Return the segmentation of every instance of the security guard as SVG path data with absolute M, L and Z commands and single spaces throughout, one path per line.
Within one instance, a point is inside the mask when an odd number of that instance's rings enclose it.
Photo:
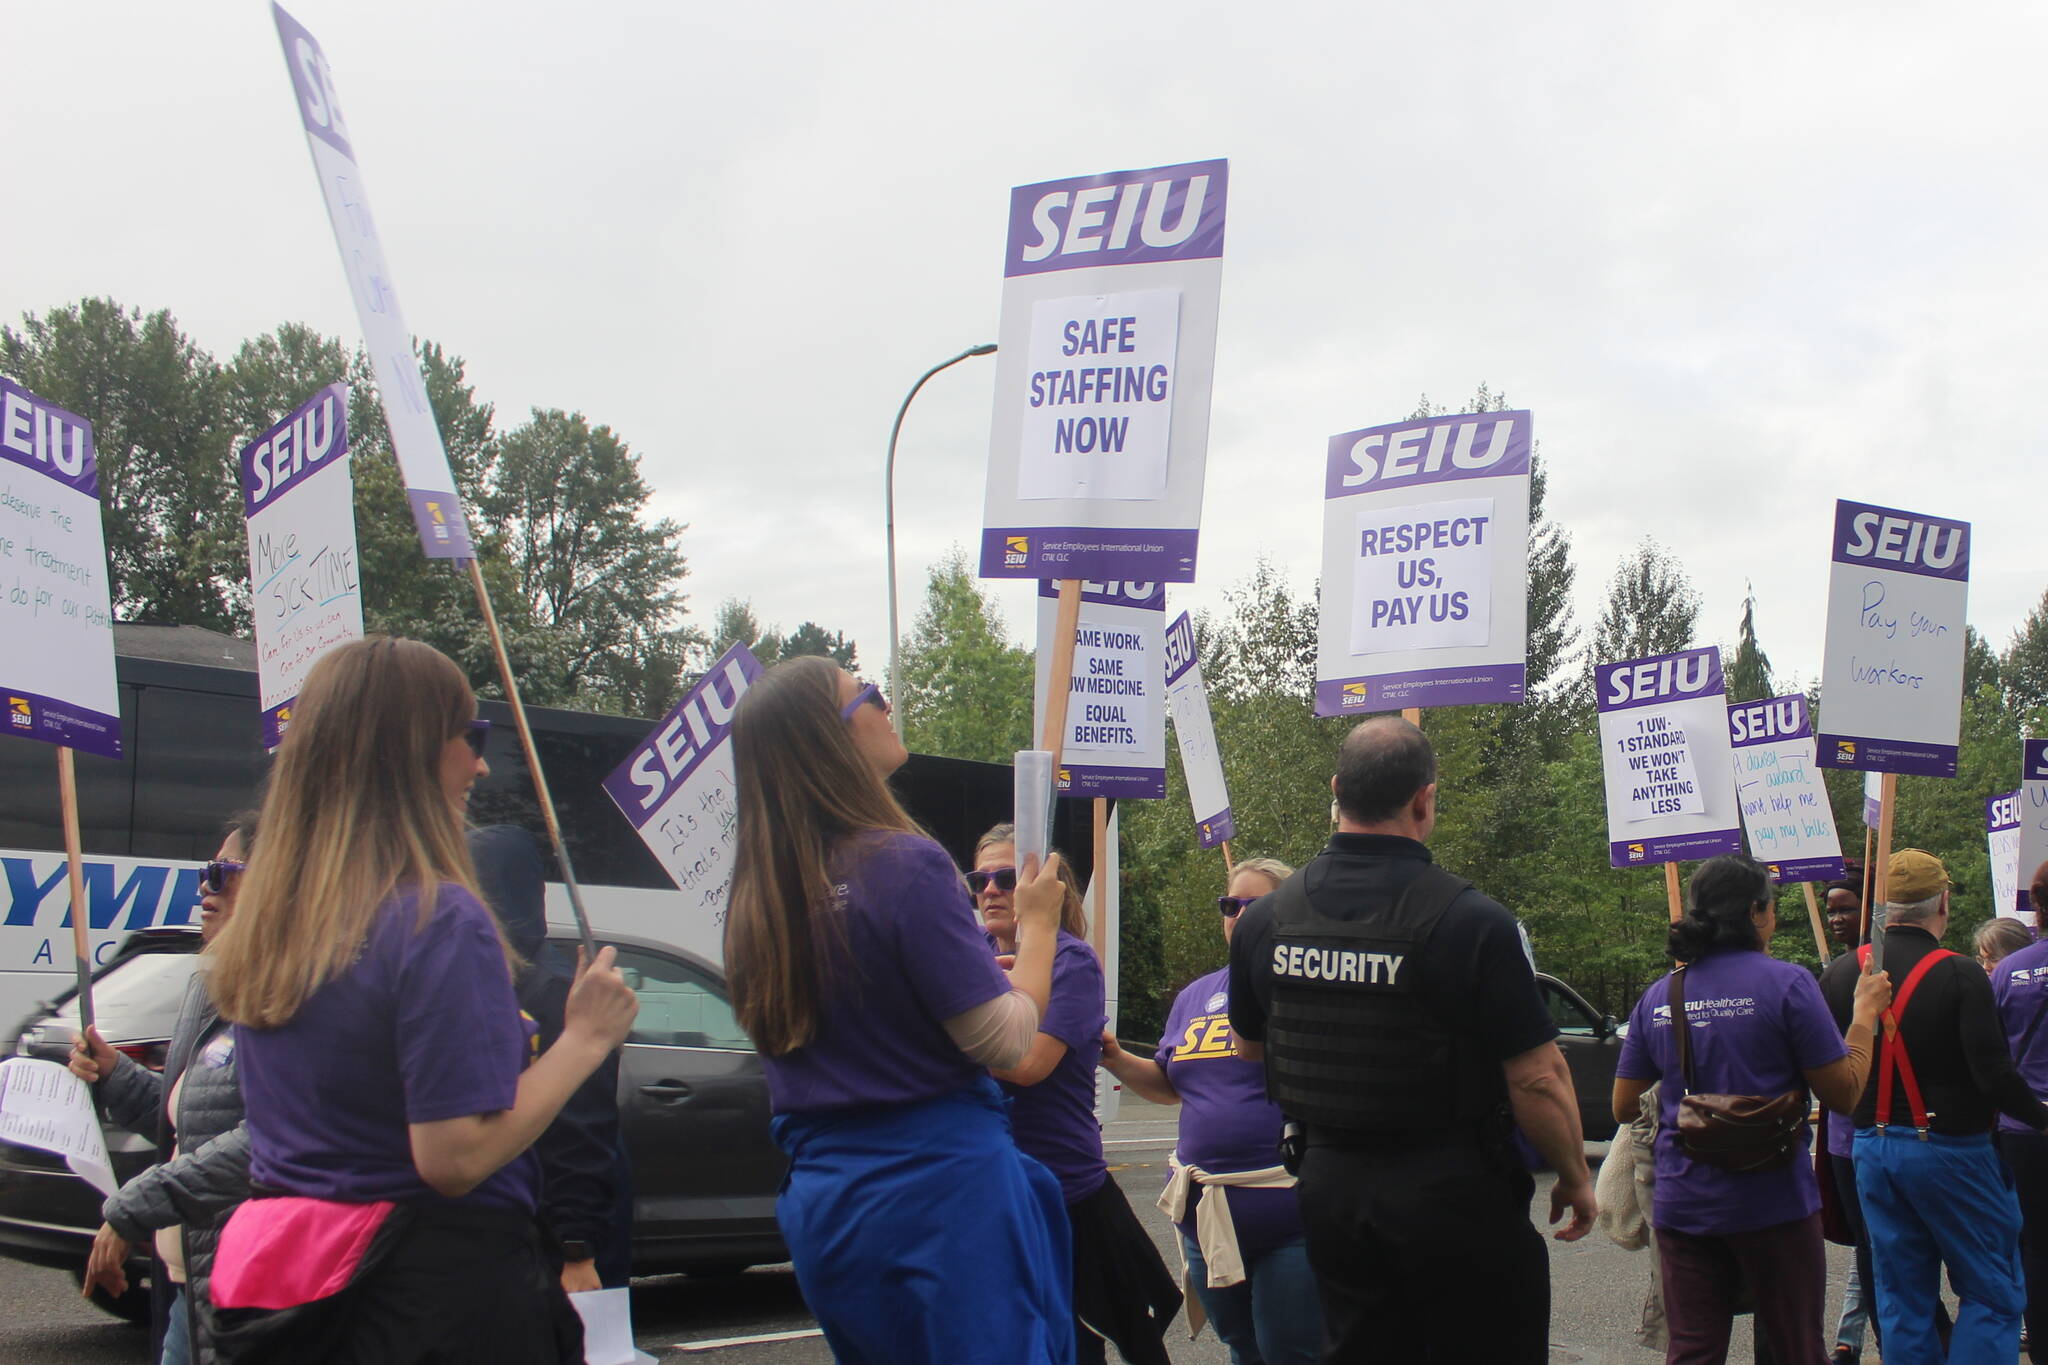
M 1573 1086 L 1512 915 L 1464 881 L 1436 867 L 1424 842 L 1435 824 L 1436 758 L 1420 729 L 1394 716 L 1363 721 L 1345 738 L 1332 784 L 1340 820 L 1328 847 L 1300 872 L 1244 911 L 1230 949 L 1230 1018 L 1242 1053 L 1265 1057 L 1270 1097 L 1305 1130 L 1297 1193 L 1328 1327 L 1325 1362 L 1508 1361 L 1538 1365 L 1547 1360 L 1550 1297 L 1547 1252 L 1528 1216 L 1533 1180 L 1510 1146 L 1510 1118 L 1558 1174 L 1550 1221 L 1573 1212 L 1559 1240 L 1576 1240 L 1590 1229 L 1596 1210 Z

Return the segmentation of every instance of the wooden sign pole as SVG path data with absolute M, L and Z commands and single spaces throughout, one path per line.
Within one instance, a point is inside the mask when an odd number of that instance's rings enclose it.
M 1859 945 L 1869 942 L 1872 905 L 1872 846 L 1873 832 L 1866 824 L 1861 888 L 1860 893 L 1860 915 L 1857 936 Z
M 1881 795 L 1882 809 L 1877 839 L 1876 860 L 1870 870 L 1872 901 L 1866 903 L 1866 923 L 1871 904 L 1888 904 L 1887 867 L 1893 840 L 1897 784 L 1898 778 L 1896 773 L 1885 773 L 1882 778 Z
M 1221 848 L 1226 867 L 1226 877 L 1234 875 L 1235 861 L 1228 839 L 1221 842 Z
M 511 709 L 541 813 L 553 847 L 587 962 L 596 960 L 597 948 L 568 850 L 524 708 L 498 620 L 478 560 L 468 560 L 467 565 L 471 582 L 487 627 L 506 700 Z
M 1040 747 L 1051 753 L 1055 792 L 1062 763 L 1081 598 L 1081 580 L 1057 580 L 1058 596 L 1044 720 L 1041 730 Z M 1106 904 L 1106 883 L 1103 875 L 1106 847 L 1106 800 L 1097 797 L 1094 816 L 1092 880 L 1096 910 L 1089 918 L 1088 937 L 1100 960 L 1103 954 L 1102 934 L 1103 908 Z
M 1823 921 L 1817 897 L 1811 882 L 1802 882 L 1802 888 L 1816 945 L 1820 963 L 1824 966 L 1829 962 L 1829 951 L 1825 936 Z
M 1664 864 L 1665 870 L 1669 918 L 1672 923 L 1676 923 L 1683 916 L 1683 908 L 1678 868 L 1676 862 L 1668 862 Z
M 73 749 L 59 744 L 56 755 L 58 771 L 61 812 L 69 882 L 77 994 L 81 1032 L 96 1025 L 91 978 L 91 954 L 86 890 L 82 874 L 82 847 Z
M 1088 938 L 1100 961 L 1107 962 L 1104 935 L 1106 916 L 1108 848 L 1107 828 L 1108 822 L 1108 800 L 1097 796 L 1093 801 L 1093 841 L 1092 912 L 1089 918 Z

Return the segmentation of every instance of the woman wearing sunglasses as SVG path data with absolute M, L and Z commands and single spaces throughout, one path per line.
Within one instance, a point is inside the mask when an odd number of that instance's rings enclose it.
M 837 1360 L 855 1365 L 1041 1365 L 1073 1362 L 1065 1226 L 1055 1182 L 1016 1150 L 1000 1094 L 984 1068 L 1015 1065 L 1029 1046 L 1048 996 L 1061 894 L 1057 859 L 1019 887 L 1017 962 L 1007 978 L 992 959 L 950 857 L 916 827 L 884 783 L 908 756 L 889 723 L 887 701 L 824 658 L 786 660 L 758 677 L 739 701 L 731 731 L 739 805 L 738 844 L 726 931 L 726 961 L 736 1015 L 763 1055 L 773 1112 L 772 1132 L 792 1163 L 776 1212 L 804 1294 Z
M 1062 863 L 1062 911 L 1052 972 L 1050 1003 L 1023 1060 L 993 1072 L 1012 1101 L 1011 1118 L 1018 1146 L 1058 1177 L 1073 1241 L 1073 1307 L 1077 1358 L 1085 1364 L 1106 1360 L 1104 1340 L 1115 1343 L 1125 1360 L 1141 1365 L 1165 1365 L 1164 1333 L 1181 1301 L 1151 1239 L 1108 1174 L 1095 1107 L 1095 1073 L 1106 1019 L 1104 970 L 1086 939 L 1085 911 L 1078 886 Z M 1014 825 L 999 824 L 980 837 L 968 882 L 998 954 L 1015 952 L 1018 918 L 1015 893 L 1017 866 Z
M 513 992 L 512 956 L 477 890 L 462 814 L 471 785 L 485 773 L 472 693 L 460 670 L 440 652 L 414 641 L 372 637 L 329 648 L 309 672 L 267 782 L 262 855 L 243 877 L 235 914 L 216 942 L 212 990 L 224 1017 L 234 1021 L 256 1196 L 236 1209 L 223 1232 L 213 1274 L 214 1338 L 222 1361 L 498 1362 L 543 1365 L 582 1360 L 581 1328 L 535 1220 L 539 1165 L 528 1147 L 628 1032 L 638 1003 L 605 950 L 575 979 L 559 1039 L 537 1058 Z
M 234 1037 L 214 1006 L 207 987 L 211 958 L 202 955 L 189 981 L 160 1074 L 113 1050 L 90 1028 L 74 1041 L 69 1069 L 95 1087 L 95 1097 L 113 1122 L 152 1139 L 165 1159 L 125 1184 L 102 1205 L 103 1224 L 90 1250 L 83 1291 L 88 1298 L 97 1286 L 118 1297 L 128 1289 L 124 1268 L 132 1246 L 152 1240 L 157 1284 L 170 1290 L 152 1293 L 153 1332 L 161 1342 L 160 1365 L 213 1360 L 203 1305 L 222 1222 L 249 1193 L 249 1147 L 236 1071 Z M 241 874 L 254 843 L 258 815 L 247 811 L 231 821 L 217 856 L 201 873 L 201 943 L 209 946 L 233 914 Z
M 1154 1059 L 1130 1054 L 1105 1032 L 1102 1065 L 1127 1087 L 1154 1103 L 1182 1106 L 1170 1180 L 1159 1204 L 1180 1230 L 1183 1283 L 1230 1350 L 1233 1365 L 1311 1365 L 1321 1357 L 1322 1317 L 1293 1188 L 1296 1181 L 1277 1162 L 1284 1117 L 1266 1096 L 1263 1065 L 1239 1056 L 1228 1018 L 1228 966 L 1193 981 L 1175 999 Z M 1223 940 L 1228 945 L 1242 911 L 1294 873 L 1275 858 L 1239 859 L 1218 902 Z M 1200 1320 L 1191 1306 L 1191 1329 L 1199 1333 Z

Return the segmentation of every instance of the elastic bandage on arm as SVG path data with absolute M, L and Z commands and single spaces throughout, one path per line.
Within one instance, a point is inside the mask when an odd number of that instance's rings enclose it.
M 1015 1067 L 1025 1058 L 1038 1030 L 1041 1015 L 1034 1000 L 1021 989 L 1013 988 L 1005 994 L 943 1021 L 944 1029 L 963 1053 L 977 1064 L 1001 1071 Z

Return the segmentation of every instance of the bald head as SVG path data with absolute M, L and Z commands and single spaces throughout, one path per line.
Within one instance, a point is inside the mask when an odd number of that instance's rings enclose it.
M 1383 823 L 1405 811 L 1422 791 L 1436 781 L 1436 762 L 1430 743 L 1419 728 L 1398 716 L 1381 716 L 1361 722 L 1347 734 L 1341 746 L 1333 788 L 1341 813 L 1354 823 L 1371 826 Z

